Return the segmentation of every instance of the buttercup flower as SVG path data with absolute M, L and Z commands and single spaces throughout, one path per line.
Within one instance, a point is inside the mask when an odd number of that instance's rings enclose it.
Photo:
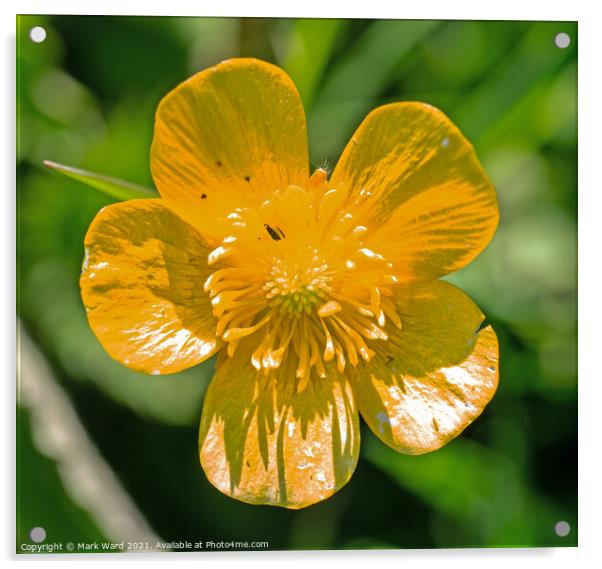
M 329 497 L 349 480 L 357 462 L 360 443 L 359 414 L 380 440 L 401 453 L 416 454 L 436 450 L 456 436 L 479 415 L 496 390 L 498 379 L 497 337 L 476 305 L 462 291 L 438 278 L 465 266 L 481 252 L 493 236 L 499 219 L 496 195 L 468 141 L 442 112 L 424 103 L 394 103 L 377 108 L 366 117 L 352 137 L 331 176 L 319 168 L 310 176 L 305 117 L 299 96 L 289 77 L 276 66 L 252 59 L 232 59 L 197 74 L 168 94 L 158 106 L 150 166 L 161 199 L 132 200 L 105 207 L 95 218 L 85 239 L 86 259 L 81 279 L 82 295 L 92 329 L 110 356 L 132 369 L 153 374 L 173 373 L 198 364 L 219 351 L 216 372 L 205 395 L 199 437 L 200 461 L 209 481 L 224 493 L 244 502 L 301 508 Z

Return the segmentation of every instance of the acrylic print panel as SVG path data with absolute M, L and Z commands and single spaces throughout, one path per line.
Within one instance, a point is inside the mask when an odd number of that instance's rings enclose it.
M 19 360 L 17 454 L 17 551 L 21 553 L 84 552 L 576 546 L 577 542 L 576 237 L 576 111 L 577 25 L 573 22 L 350 20 L 59 16 L 19 16 L 18 21 L 18 220 Z

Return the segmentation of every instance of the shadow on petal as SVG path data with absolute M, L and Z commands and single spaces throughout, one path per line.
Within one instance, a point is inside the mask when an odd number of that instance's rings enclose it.
M 226 494 L 248 503 L 273 505 L 291 508 L 301 508 L 325 499 L 342 487 L 350 478 L 356 465 L 359 451 L 359 419 L 350 385 L 344 378 L 334 374 L 327 379 L 314 379 L 302 393 L 296 392 L 295 363 L 291 361 L 269 374 L 258 373 L 252 368 L 240 345 L 236 356 L 223 361 L 209 387 L 204 404 L 200 434 L 200 458 L 204 470 L 211 483 Z
M 374 433 L 387 444 L 400 452 L 418 454 L 438 449 L 456 436 L 478 416 L 494 395 L 498 381 L 498 345 L 495 333 L 490 326 L 482 326 L 484 317 L 476 305 L 459 289 L 442 281 L 426 282 L 396 289 L 396 302 L 402 325 L 401 331 L 390 326 L 390 338 L 385 347 L 370 363 L 351 372 L 350 377 L 357 395 L 360 412 Z
M 203 282 L 210 275 L 206 261 L 208 250 L 198 232 L 165 207 L 160 199 L 145 199 L 118 203 L 104 208 L 97 214 L 85 238 L 86 253 L 80 281 L 81 292 L 90 325 L 109 355 L 131 369 L 148 373 L 174 373 L 202 362 L 215 352 L 220 345 L 215 336 L 215 323 L 209 299 L 202 289 Z

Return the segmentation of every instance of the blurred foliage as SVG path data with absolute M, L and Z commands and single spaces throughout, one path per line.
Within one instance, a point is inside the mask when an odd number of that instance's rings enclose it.
M 338 548 L 575 545 L 577 540 L 576 267 L 577 144 L 576 85 L 576 23 L 534 22 L 314 20 L 57 16 L 21 16 L 18 20 L 18 309 L 27 329 L 44 352 L 92 438 L 154 529 L 166 540 L 269 540 L 271 548 Z M 357 124 L 371 108 L 396 100 L 421 100 L 440 107 L 472 141 L 499 194 L 501 225 L 491 245 L 473 264 L 448 278 L 475 299 L 491 321 L 500 338 L 501 374 L 499 392 L 481 417 L 458 439 L 438 452 L 419 457 L 398 455 L 364 429 L 361 462 L 349 485 L 328 501 L 298 512 L 244 505 L 222 495 L 208 484 L 198 464 L 196 439 L 203 394 L 213 371 L 213 361 L 171 377 L 146 377 L 121 367 L 105 354 L 87 325 L 77 286 L 85 233 L 96 212 L 111 199 L 40 166 L 45 158 L 152 187 L 148 161 L 154 111 L 163 94 L 191 74 L 228 57 L 243 55 L 273 61 L 288 71 L 298 86 L 308 114 L 312 164 L 332 167 Z M 27 415 L 19 415 L 19 540 L 35 525 L 45 525 L 50 539 L 94 539 L 98 532 L 89 516 L 70 503 L 51 461 L 39 454 L 28 437 Z M 30 42 L 28 31 L 39 24 L 48 31 L 45 43 Z M 562 519 L 573 527 L 568 537 L 556 537 L 553 526 Z M 559 31 L 571 35 L 570 47 L 560 50 L 553 41 Z
M 18 514 L 17 543 L 30 543 L 29 533 L 33 527 L 52 528 L 52 540 L 58 542 L 103 540 L 103 535 L 99 531 L 89 513 L 81 509 L 66 492 L 53 461 L 39 453 L 33 442 L 29 419 L 26 411 L 17 410 L 17 423 L 19 432 L 18 449 L 20 456 L 20 467 L 18 471 L 18 482 L 17 502 Z

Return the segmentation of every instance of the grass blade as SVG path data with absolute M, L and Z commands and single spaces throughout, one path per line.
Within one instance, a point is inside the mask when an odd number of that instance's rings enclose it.
M 139 185 L 108 176 L 45 160 L 43 164 L 47 167 L 64 175 L 88 185 L 89 186 L 119 200 L 124 200 L 159 197 L 155 191 Z

